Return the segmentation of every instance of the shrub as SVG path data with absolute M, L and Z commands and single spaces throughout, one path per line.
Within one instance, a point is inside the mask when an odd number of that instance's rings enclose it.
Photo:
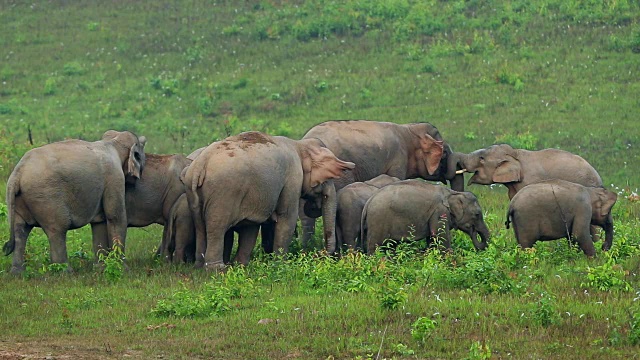
M 431 319 L 426 317 L 420 317 L 411 325 L 411 334 L 413 338 L 418 342 L 422 344 L 426 343 L 426 342 L 436 328 L 437 326 L 437 321 Z

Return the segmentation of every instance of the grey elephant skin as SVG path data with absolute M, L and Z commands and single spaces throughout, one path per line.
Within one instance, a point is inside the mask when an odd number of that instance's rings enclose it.
M 304 140 L 296 141 L 282 136 L 271 136 L 258 132 L 246 132 L 211 144 L 201 152 L 187 169 L 183 178 L 196 229 L 196 265 L 212 269 L 224 268 L 225 233 L 233 229 L 239 232 L 239 245 L 235 261 L 244 264 L 248 263 L 251 251 L 255 244 L 260 224 L 270 221 L 274 222 L 273 246 L 275 252 L 286 252 L 295 228 L 298 213 L 299 199 L 303 197 L 313 200 L 318 197 L 322 199 L 322 210 L 325 221 L 324 233 L 329 252 L 335 251 L 335 223 L 336 197 L 333 184 L 326 186 L 333 179 L 340 177 L 344 170 L 354 169 L 354 164 L 340 160 L 329 150 L 318 145 L 317 140 Z
M 508 189 L 509 198 L 512 199 L 516 193 L 527 185 L 546 180 L 557 179 L 565 180 L 586 186 L 599 187 L 603 185 L 600 175 L 586 160 L 579 156 L 566 151 L 555 149 L 548 149 L 533 151 L 517 149 L 505 144 L 499 144 L 467 154 L 460 154 L 460 160 L 466 171 L 475 174 L 469 179 L 468 184 L 477 184 L 488 185 L 496 183 L 504 184 Z
M 512 222 L 518 244 L 523 248 L 531 248 L 537 240 L 551 240 L 566 238 L 577 243 L 587 256 L 595 256 L 595 250 L 589 229 L 593 225 L 602 227 L 606 233 L 603 245 L 603 251 L 611 248 L 613 236 L 613 222 L 611 211 L 617 199 L 617 194 L 601 187 L 587 187 L 572 182 L 555 179 L 529 185 L 521 189 L 511 200 L 507 214 L 506 227 Z
M 351 183 L 366 181 L 383 174 L 401 179 L 418 178 L 435 181 L 450 182 L 452 188 L 459 191 L 464 190 L 464 176 L 456 171 L 461 169 L 459 153 L 453 153 L 450 146 L 444 140 L 438 129 L 434 125 L 424 122 L 420 123 L 400 124 L 363 120 L 346 120 L 342 121 L 328 121 L 315 126 L 304 135 L 304 139 L 318 139 L 339 158 L 356 164 L 355 170 L 334 181 L 336 191 Z M 314 222 L 301 215 L 303 226 L 303 243 L 307 243 L 313 231 Z
M 176 206 L 181 195 L 185 193 L 185 188 L 180 179 L 180 175 L 183 169 L 192 162 L 184 156 L 179 154 L 166 155 L 146 154 L 145 171 L 134 186 L 127 185 L 125 194 L 127 221 L 128 227 L 144 227 L 153 224 L 159 224 L 164 226 L 163 236 L 157 254 L 163 254 L 167 260 L 173 260 L 173 253 L 169 251 L 168 244 L 177 242 L 172 237 L 179 237 L 178 242 L 182 243 L 192 241 L 188 237 L 194 237 L 194 227 L 189 208 Z M 92 227 L 94 243 L 99 248 L 108 248 L 107 233 L 104 224 L 94 224 Z M 172 223 L 173 231 L 168 232 L 168 221 L 179 217 L 181 221 Z
M 28 151 L 18 163 L 8 179 L 6 196 L 9 213 L 10 238 L 4 246 L 5 255 L 13 253 L 11 273 L 24 272 L 24 254 L 28 236 L 33 227 L 41 227 L 49 239 L 51 263 L 68 264 L 66 245 L 66 234 L 68 230 L 79 228 L 90 223 L 94 226 L 105 226 L 109 247 L 120 242 L 123 251 L 126 239 L 127 221 L 125 194 L 125 183 L 135 184 L 141 176 L 145 163 L 144 146 L 147 138 L 128 132 L 110 131 L 105 132 L 100 141 L 90 142 L 79 140 L 69 140 L 50 144 Z
M 440 246 L 445 249 L 451 249 L 450 230 L 455 229 L 461 230 L 470 236 L 476 249 L 481 250 L 486 249 L 490 235 L 482 215 L 482 210 L 475 196 L 469 192 L 459 192 L 440 185 L 430 184 L 419 179 L 401 181 L 385 186 L 375 193 L 367 202 L 363 211 L 361 222 L 363 246 L 370 255 L 387 239 L 399 241 L 413 236 L 415 240 L 440 238 L 441 242 Z
M 356 182 L 348 185 L 337 191 L 336 237 L 338 244 L 338 250 L 343 244 L 351 248 L 362 247 L 356 241 L 360 236 L 361 219 L 363 210 L 368 199 L 377 191 L 385 186 L 401 180 L 397 178 L 384 174 L 363 182 Z

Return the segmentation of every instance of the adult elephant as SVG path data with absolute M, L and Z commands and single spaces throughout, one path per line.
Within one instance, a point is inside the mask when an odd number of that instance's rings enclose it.
M 274 251 L 286 252 L 295 228 L 300 198 L 321 199 L 325 226 L 324 233 L 328 251 L 335 252 L 335 222 L 336 200 L 335 191 L 331 179 L 339 178 L 344 170 L 353 169 L 355 164 L 340 160 L 329 150 L 319 145 L 317 140 L 311 139 L 297 141 L 281 136 L 271 136 L 258 132 L 246 132 L 211 144 L 201 152 L 184 173 L 183 181 L 187 188 L 187 196 L 196 228 L 196 266 L 204 266 L 210 269 L 224 268 L 225 235 L 232 229 L 239 231 L 239 246 L 236 256 L 237 262 L 248 264 L 250 253 L 255 244 L 260 224 L 270 220 L 274 222 Z
M 185 193 L 184 185 L 180 180 L 180 175 L 183 169 L 192 162 L 184 156 L 179 154 L 168 155 L 146 154 L 145 171 L 134 186 L 126 186 L 125 197 L 127 220 L 128 227 L 144 227 L 153 224 L 159 224 L 164 226 L 162 240 L 158 250 L 158 255 L 169 255 L 165 245 L 172 241 L 169 236 L 187 237 L 192 236 L 193 228 L 189 209 L 185 207 L 173 209 L 181 195 Z M 109 246 L 105 223 L 97 223 L 92 225 L 94 248 L 105 249 Z M 169 233 L 167 225 L 169 220 L 172 217 L 181 217 L 181 222 L 176 224 L 176 229 Z M 181 211 L 187 214 L 175 214 Z
M 355 163 L 356 167 L 353 171 L 334 181 L 336 191 L 351 183 L 366 181 L 383 174 L 401 179 L 418 178 L 435 181 L 449 182 L 452 188 L 459 191 L 464 190 L 464 176 L 458 170 L 462 169 L 458 153 L 454 153 L 434 125 L 424 122 L 420 123 L 400 124 L 362 120 L 346 120 L 344 121 L 328 121 L 315 126 L 304 135 L 303 139 L 317 139 L 335 154 L 338 158 Z M 303 244 L 307 244 L 314 231 L 314 220 L 301 215 L 303 226 Z
M 144 146 L 147 138 L 130 133 L 110 130 L 105 132 L 100 141 L 90 142 L 79 140 L 70 140 L 49 144 L 28 151 L 18 163 L 8 179 L 6 194 L 10 232 L 9 240 L 4 246 L 4 254 L 13 254 L 11 273 L 21 273 L 24 269 L 24 254 L 28 236 L 33 227 L 41 227 L 49 239 L 51 261 L 55 263 L 68 264 L 66 245 L 66 234 L 68 230 L 78 228 L 90 223 L 95 226 L 104 222 L 109 245 L 120 243 L 124 251 L 127 226 L 127 219 L 125 199 L 125 183 L 134 184 L 141 176 L 145 163 Z
M 509 200 L 521 189 L 530 184 L 546 180 L 559 179 L 591 187 L 602 187 L 603 183 L 599 174 L 585 159 L 569 152 L 557 149 L 547 149 L 535 151 L 516 149 L 506 144 L 499 144 L 475 151 L 469 154 L 461 154 L 460 159 L 465 171 L 475 174 L 468 180 L 468 185 L 473 184 L 491 185 L 495 183 L 504 184 L 508 189 Z

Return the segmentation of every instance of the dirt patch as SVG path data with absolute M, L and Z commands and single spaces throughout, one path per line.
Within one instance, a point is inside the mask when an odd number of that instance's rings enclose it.
M 45 340 L 18 342 L 0 341 L 0 360 L 26 360 L 35 359 L 56 360 L 77 359 L 81 360 L 90 359 L 114 359 L 116 358 L 143 359 L 143 354 L 133 351 L 115 352 L 107 344 L 103 347 L 92 347 L 85 344 L 72 344 L 57 342 L 52 342 Z
M 243 142 L 254 144 L 263 144 L 274 143 L 271 139 L 264 134 L 263 134 L 259 132 L 246 132 L 237 136 L 238 139 Z

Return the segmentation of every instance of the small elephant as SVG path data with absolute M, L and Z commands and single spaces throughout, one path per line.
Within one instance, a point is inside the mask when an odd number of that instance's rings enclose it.
M 376 191 L 385 186 L 401 180 L 397 178 L 384 174 L 363 182 L 355 182 L 344 187 L 337 192 L 336 234 L 336 238 L 338 243 L 338 249 L 344 244 L 351 248 L 356 248 L 356 241 L 360 236 L 360 230 L 362 212 L 367 201 Z
M 475 195 L 469 192 L 460 192 L 415 179 L 396 182 L 380 189 L 368 200 L 363 211 L 361 222 L 361 239 L 368 254 L 374 253 L 377 246 L 381 245 L 386 239 L 399 240 L 413 236 L 415 240 L 441 238 L 441 248 L 450 249 L 450 229 L 458 229 L 468 234 L 471 238 L 476 249 L 481 250 L 486 249 L 489 238 L 489 231 L 484 221 L 481 208 Z M 480 234 L 481 241 L 477 240 Z
M 617 200 L 617 194 L 602 187 L 589 187 L 563 180 L 555 179 L 528 185 L 520 190 L 511 200 L 507 214 L 506 228 L 512 222 L 517 241 L 522 248 L 530 248 L 538 240 L 551 240 L 566 238 L 577 243 L 586 255 L 591 257 L 595 255 L 595 250 L 590 233 L 590 226 L 594 225 L 602 227 L 605 232 L 605 241 L 602 246 L 603 250 L 611 249 L 613 237 L 613 221 L 611 211 Z
M 468 154 L 459 154 L 460 161 L 465 171 L 475 174 L 468 180 L 468 185 L 476 183 L 477 184 L 488 185 L 496 183 L 504 184 L 508 189 L 509 200 L 513 198 L 516 193 L 527 185 L 545 180 L 560 179 L 580 184 L 586 186 L 601 187 L 603 183 L 599 174 L 589 163 L 580 156 L 559 149 L 547 149 L 535 151 L 516 149 L 506 144 L 501 144 L 478 150 Z
M 232 229 L 239 231 L 239 246 L 235 260 L 244 264 L 248 263 L 250 254 L 255 244 L 260 224 L 270 221 L 274 222 L 273 246 L 275 252 L 286 252 L 295 228 L 298 213 L 299 199 L 303 197 L 310 199 L 321 198 L 326 246 L 329 252 L 335 252 L 335 226 L 336 194 L 331 179 L 339 178 L 344 170 L 354 169 L 355 164 L 338 159 L 331 151 L 319 145 L 317 140 L 311 139 L 297 141 L 281 136 L 271 136 L 258 132 L 246 132 L 211 144 L 200 153 L 184 173 L 183 181 L 187 189 L 187 197 L 196 228 L 196 265 L 212 269 L 224 268 L 225 235 Z
M 141 176 L 145 163 L 144 145 L 147 139 L 143 136 L 139 137 L 132 133 L 109 130 L 96 143 L 79 140 L 69 140 L 48 144 L 28 151 L 18 163 L 8 179 L 6 194 L 10 232 L 9 240 L 4 246 L 5 255 L 13 253 L 11 273 L 21 273 L 24 269 L 24 256 L 27 238 L 33 227 L 41 227 L 49 238 L 51 262 L 55 263 L 68 264 L 66 245 L 66 234 L 68 230 L 79 228 L 90 223 L 94 226 L 104 226 L 109 249 L 119 241 L 124 251 L 127 226 L 125 183 L 134 185 Z
M 420 123 L 400 124 L 362 120 L 349 120 L 347 121 L 327 121 L 314 126 L 304 135 L 303 139 L 317 139 L 340 159 L 353 162 L 356 166 L 355 170 L 334 181 L 336 191 L 351 183 L 369 180 L 381 174 L 386 174 L 400 179 L 419 178 L 435 181 L 449 182 L 454 190 L 464 191 L 464 178 L 459 153 L 453 153 L 450 146 L 444 140 L 438 129 L 432 124 L 424 122 Z M 301 215 L 303 226 L 303 244 L 307 244 L 314 231 L 314 221 Z
M 191 211 L 187 199 L 186 194 L 181 194 L 172 207 L 165 227 L 165 231 L 166 235 L 163 235 L 163 242 L 158 252 L 164 256 L 167 260 L 174 262 L 195 262 L 195 231 Z

